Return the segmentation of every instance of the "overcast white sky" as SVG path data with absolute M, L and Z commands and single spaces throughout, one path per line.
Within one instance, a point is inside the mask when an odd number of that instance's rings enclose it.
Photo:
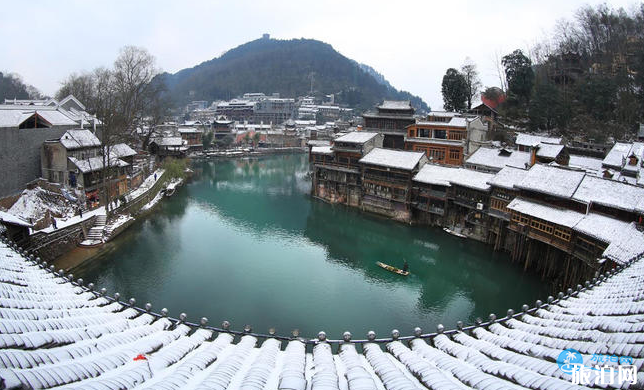
M 527 49 L 552 29 L 558 19 L 573 17 L 576 10 L 586 4 L 597 5 L 598 1 L 569 0 L 407 1 L 305 1 L 301 0 L 275 1 L 86 1 L 82 0 L 32 1 L 13 0 L 0 2 L 0 70 L 17 73 L 46 94 L 53 95 L 62 80 L 70 73 L 111 65 L 123 45 L 134 45 L 146 47 L 157 58 L 157 65 L 165 71 L 174 72 L 220 55 L 224 51 L 268 33 L 275 38 L 285 39 L 306 37 L 325 41 L 346 56 L 369 65 L 381 73 L 396 87 L 420 96 L 436 110 L 442 107 L 440 84 L 446 68 L 460 66 L 468 56 L 477 64 L 484 86 L 499 85 L 493 60 L 495 52 L 506 54 L 517 48 Z M 637 3 L 631 0 L 611 0 L 608 5 L 628 8 Z

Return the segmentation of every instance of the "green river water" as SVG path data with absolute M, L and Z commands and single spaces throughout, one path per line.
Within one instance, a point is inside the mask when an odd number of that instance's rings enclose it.
M 493 312 L 503 316 L 508 308 L 519 309 L 521 304 L 545 298 L 548 289 L 534 275 L 524 274 L 519 265 L 510 263 L 508 255 L 494 252 L 484 244 L 451 236 L 436 228 L 406 225 L 339 205 L 331 205 L 311 198 L 307 157 L 304 153 L 260 158 L 197 162 L 192 165 L 196 172 L 191 182 L 177 190 L 174 196 L 163 200 L 150 215 L 137 222 L 107 245 L 102 253 L 74 270 L 74 274 L 108 289 L 110 295 L 118 290 L 123 298 L 135 297 L 139 306 L 151 301 L 155 312 L 166 306 L 174 318 L 186 311 L 189 320 L 196 322 L 205 315 L 214 326 L 228 319 L 234 329 L 241 330 L 245 324 L 251 324 L 256 332 L 266 332 L 272 326 L 285 335 L 295 328 L 310 338 L 323 329 L 332 338 L 340 338 L 343 331 L 350 330 L 357 339 L 371 329 L 384 338 L 395 327 L 406 336 L 418 325 L 431 332 L 439 322 L 452 329 L 458 320 L 470 323 Z M 402 277 L 377 267 L 375 262 L 379 261 L 401 267 L 405 258 L 409 263 L 411 276 Z

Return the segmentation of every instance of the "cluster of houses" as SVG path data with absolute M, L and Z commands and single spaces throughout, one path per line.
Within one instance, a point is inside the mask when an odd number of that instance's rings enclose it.
M 77 201 L 80 207 L 95 208 L 100 202 L 99 188 L 107 184 L 111 194 L 118 197 L 138 187 L 143 180 L 144 168 L 143 156 L 125 143 L 106 145 L 99 140 L 103 124 L 94 116 L 87 112 L 84 105 L 71 95 L 59 101 L 55 99 L 7 100 L 0 107 L 0 177 L 0 199 L 7 200 L 2 203 L 5 207 L 22 192 L 25 187 L 43 180 L 54 185 L 48 188 L 60 188 L 62 193 Z
M 189 120 L 199 121 L 203 123 L 213 123 L 217 118 L 225 117 L 229 120 L 242 123 L 280 125 L 289 120 L 314 120 L 319 123 L 347 119 L 353 115 L 353 109 L 342 107 L 334 103 L 333 95 L 329 95 L 323 102 L 313 97 L 307 96 L 296 98 L 282 98 L 277 92 L 267 96 L 263 93 L 245 93 L 240 97 L 226 101 L 214 101 L 209 106 L 207 101 L 194 101 L 186 106 L 186 114 Z
M 642 225 L 644 214 L 644 143 L 616 143 L 604 159 L 571 155 L 561 138 L 518 134 L 515 143 L 517 148 L 497 147 L 485 139 L 485 124 L 481 117 L 461 116 L 451 113 L 430 113 L 427 119 L 413 120 L 405 103 L 385 101 L 377 113 L 365 114 L 365 130 L 345 133 L 331 141 L 309 141 L 313 196 L 332 203 L 339 203 L 406 222 L 441 226 L 458 235 L 465 235 L 493 245 L 495 249 L 509 251 L 514 261 L 522 261 L 526 268 L 535 268 L 545 276 L 555 276 L 563 286 L 591 276 L 599 269 L 625 263 L 644 254 L 644 236 Z

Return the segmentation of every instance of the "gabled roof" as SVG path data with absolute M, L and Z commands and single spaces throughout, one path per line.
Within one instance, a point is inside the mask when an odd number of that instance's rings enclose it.
M 522 133 L 517 133 L 517 137 L 515 143 L 519 145 L 531 147 L 535 147 L 542 142 L 552 144 L 560 144 L 563 138 L 559 137 L 552 137 Z
M 375 148 L 369 152 L 369 153 L 359 160 L 360 163 L 407 170 L 413 170 L 425 156 L 425 153 L 421 152 L 414 152 L 379 148 Z
M 181 137 L 176 137 L 172 136 L 174 137 L 158 137 L 151 141 L 159 146 L 181 146 L 183 145 L 183 141 Z
M 530 153 L 515 150 L 499 149 L 494 148 L 480 147 L 466 160 L 466 164 L 470 164 L 475 165 L 493 168 L 499 170 L 506 166 L 511 166 L 523 168 L 530 163 Z
M 632 185 L 617 181 L 594 176 L 586 175 L 579 185 L 572 198 L 585 203 L 594 203 L 632 212 L 636 211 L 638 204 L 644 197 L 644 187 Z
M 4 223 L 12 225 L 16 225 L 26 227 L 32 227 L 33 225 L 19 217 L 9 213 L 0 210 L 0 224 L 4 222 Z
M 320 154 L 329 155 L 333 155 L 333 151 L 331 148 L 331 146 L 313 146 L 311 149 L 311 153 L 314 154 Z
M 483 191 L 489 191 L 491 187 L 487 182 L 493 178 L 494 174 L 486 173 L 458 167 L 450 167 L 432 164 L 425 164 L 413 178 L 414 181 L 427 184 L 447 186 L 456 185 Z
M 528 173 L 527 169 L 506 166 L 494 175 L 488 182 L 491 186 L 498 187 L 511 190 L 514 190 L 514 186 L 522 181 Z
M 402 101 L 384 100 L 382 104 L 377 107 L 381 109 L 402 110 L 408 110 L 413 109 L 413 108 L 410 101 L 408 100 Z
M 540 164 L 535 164 L 528 172 L 524 179 L 520 183 L 515 186 L 518 188 L 528 190 L 564 198 L 571 198 L 584 178 L 586 172 L 559 168 Z
M 76 130 L 68 130 L 61 136 L 60 141 L 63 146 L 67 149 L 70 150 L 82 148 L 96 147 L 100 147 L 101 143 L 99 139 L 89 130 L 83 129 Z
M 506 208 L 559 225 L 571 228 L 577 224 L 584 216 L 584 214 L 567 209 L 558 207 L 548 204 L 544 204 L 519 197 L 517 197 L 510 202 Z
M 378 133 L 372 132 L 364 132 L 354 131 L 339 137 L 334 140 L 336 142 L 352 143 L 359 144 L 364 144 L 378 135 Z
M 564 145 L 556 144 L 551 144 L 542 142 L 538 144 L 537 148 L 536 156 L 544 158 L 550 158 L 554 159 L 559 155 L 564 148 Z
M 69 95 L 63 99 L 59 102 L 58 101 L 58 105 L 63 106 L 67 103 L 70 102 L 72 102 L 76 104 L 80 109 L 81 110 L 85 110 L 86 108 L 79 100 L 72 95 Z
M 602 171 L 602 159 L 595 158 L 583 156 L 574 155 L 570 155 L 569 166 L 574 167 L 581 168 L 589 172 L 598 173 Z
M 77 159 L 73 157 L 68 157 L 68 160 L 78 168 L 82 173 L 86 173 L 98 171 L 102 170 L 104 167 L 103 156 L 99 156 L 95 157 L 92 157 L 88 159 Z M 130 165 L 124 161 L 114 157 L 109 160 L 109 167 L 124 167 Z
M 120 158 L 133 156 L 137 154 L 137 152 L 125 143 L 120 143 L 112 146 L 110 151 L 113 157 Z

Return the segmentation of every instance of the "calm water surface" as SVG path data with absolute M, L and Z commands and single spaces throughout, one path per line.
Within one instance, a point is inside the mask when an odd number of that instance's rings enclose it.
M 185 311 L 192 322 L 205 315 L 213 325 L 229 319 L 236 330 L 250 323 L 255 331 L 265 332 L 273 326 L 283 335 L 296 328 L 309 337 L 324 329 L 330 337 L 339 338 L 346 329 L 361 337 L 370 329 L 383 336 L 396 327 L 404 334 L 411 334 L 413 327 L 419 325 L 429 332 L 440 322 L 452 329 L 457 320 L 472 323 L 477 316 L 486 318 L 489 313 L 503 314 L 507 310 L 546 296 L 546 289 L 535 276 L 524 274 L 518 265 L 511 264 L 506 254 L 493 253 L 489 246 L 448 235 L 436 228 L 408 226 L 342 206 L 328 204 L 309 198 L 310 182 L 306 177 L 308 166 L 306 155 L 288 155 L 263 158 L 196 163 L 194 180 L 157 206 L 152 215 L 138 222 L 109 244 L 105 252 L 73 272 L 126 298 L 135 297 L 140 306 L 149 301 L 157 311 L 166 306 L 174 317 Z M 374 265 L 379 261 L 402 267 L 403 259 L 407 259 L 412 274 L 405 278 L 388 272 Z

